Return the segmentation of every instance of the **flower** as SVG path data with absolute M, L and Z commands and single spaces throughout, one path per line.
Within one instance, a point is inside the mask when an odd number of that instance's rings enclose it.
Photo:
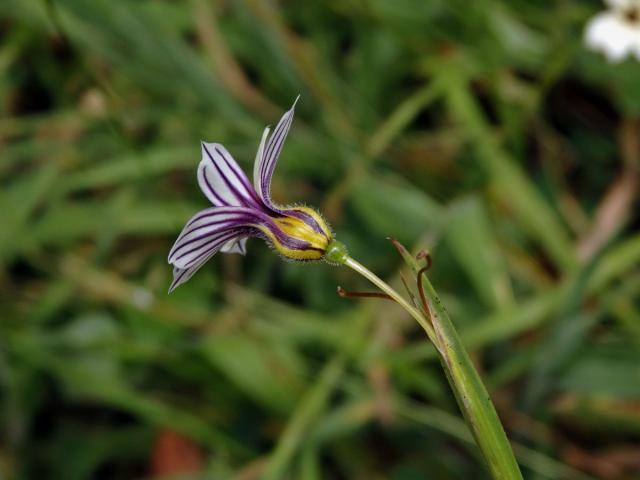
M 628 55 L 634 55 L 640 62 L 640 0 L 605 0 L 611 9 L 595 16 L 588 25 L 585 32 L 585 42 L 588 47 L 594 50 L 602 51 L 610 62 L 620 62 Z
M 201 142 L 202 158 L 197 171 L 197 177 L 200 188 L 213 206 L 197 213 L 188 221 L 169 252 L 168 262 L 173 265 L 173 280 L 169 292 L 189 280 L 202 265 L 219 251 L 244 254 L 247 237 L 262 237 L 280 254 L 287 259 L 302 261 L 332 260 L 336 255 L 332 232 L 320 214 L 311 208 L 298 205 L 282 207 L 271 201 L 270 186 L 276 164 L 293 119 L 296 100 L 291 109 L 284 114 L 271 135 L 268 127 L 264 130 L 255 161 L 253 185 L 222 144 Z

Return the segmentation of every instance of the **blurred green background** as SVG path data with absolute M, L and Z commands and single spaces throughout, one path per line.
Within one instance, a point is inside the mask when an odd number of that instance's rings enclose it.
M 380 300 L 357 301 L 338 298 L 335 286 L 365 291 L 371 288 L 345 268 L 282 262 L 261 240 L 249 240 L 247 256 L 218 255 L 170 297 L 166 293 L 171 276 L 166 253 L 186 220 L 207 204 L 195 181 L 201 140 L 222 142 L 249 173 L 263 128 L 273 124 L 301 93 L 295 120 L 274 178 L 273 195 L 280 203 L 302 202 L 319 207 L 355 257 L 398 286 L 401 261 L 385 237 L 393 236 L 414 249 L 429 248 L 434 260 L 431 276 L 489 388 L 527 479 L 640 479 L 640 219 L 637 196 L 640 149 L 640 65 L 632 60 L 613 66 L 581 45 L 585 23 L 605 6 L 596 1 L 331 0 L 326 2 L 169 0 L 0 0 L 0 477 L 4 479 L 132 479 L 136 478 L 349 480 L 482 479 L 487 476 L 426 336 L 399 308 Z

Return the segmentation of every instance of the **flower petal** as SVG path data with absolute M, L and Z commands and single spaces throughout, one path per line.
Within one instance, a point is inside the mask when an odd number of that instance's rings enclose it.
M 202 142 L 202 159 L 199 165 L 197 177 L 200 188 L 212 204 L 216 206 L 241 206 L 257 208 L 262 208 L 262 203 L 248 179 L 244 173 L 223 145 L 215 143 L 208 143 Z
M 278 158 L 291 125 L 294 115 L 295 106 L 299 98 L 299 95 L 294 102 L 290 110 L 284 114 L 276 126 L 268 140 L 269 128 L 265 129 L 258 151 L 258 153 L 254 167 L 254 186 L 260 197 L 267 207 L 273 208 L 270 196 L 270 188 L 273 174 Z
M 174 265 L 173 274 L 173 280 L 169 288 L 168 294 L 170 293 L 182 284 L 186 282 L 213 256 L 217 253 L 218 249 L 216 248 L 211 248 L 203 252 L 203 253 L 197 260 L 191 263 L 191 265 L 186 268 L 180 268 Z M 226 245 L 232 242 L 240 248 L 242 248 L 243 251 L 237 253 L 244 253 L 244 246 L 246 242 L 246 237 L 239 240 L 233 240 L 227 243 Z
M 202 257 L 198 262 L 194 263 L 191 267 L 182 269 L 174 266 L 173 271 L 173 280 L 169 288 L 168 293 L 172 293 L 178 286 L 188 281 L 195 273 L 198 270 L 217 252 L 214 251 Z
M 177 287 L 189 280 L 202 265 L 206 262 L 207 258 L 200 263 L 194 266 L 189 269 L 181 269 L 177 267 L 173 267 L 173 280 L 168 290 L 169 294 L 173 292 Z
M 207 255 L 211 252 L 215 253 L 228 243 L 251 235 L 254 231 L 253 226 L 264 221 L 260 218 L 261 213 L 245 207 L 213 207 L 197 213 L 185 226 L 169 253 L 168 262 L 182 269 L 188 268 L 197 263 L 202 256 Z
M 587 26 L 585 33 L 585 43 L 589 48 L 603 52 L 610 62 L 617 62 L 622 61 L 627 54 L 633 50 L 636 40 L 636 34 L 633 28 L 627 24 L 624 20 L 614 13 L 610 12 L 607 12 L 596 15 Z

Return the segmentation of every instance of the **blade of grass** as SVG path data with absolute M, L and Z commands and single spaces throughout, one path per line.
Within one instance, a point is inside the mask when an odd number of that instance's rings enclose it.
M 401 246 L 396 244 L 405 262 L 415 274 L 422 276 L 422 285 L 430 313 L 431 323 L 437 339 L 437 348 L 440 354 L 440 359 L 461 411 L 482 453 L 492 477 L 496 479 L 522 479 L 522 475 L 516 461 L 510 444 L 490 397 L 461 340 L 445 308 L 422 268 L 413 256 Z

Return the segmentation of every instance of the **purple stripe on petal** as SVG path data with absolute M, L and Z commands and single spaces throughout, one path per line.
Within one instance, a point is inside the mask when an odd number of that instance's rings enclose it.
M 173 273 L 173 280 L 169 288 L 169 293 L 176 289 L 176 288 L 190 279 L 195 273 L 198 270 L 212 257 L 219 251 L 219 247 L 217 248 L 210 248 L 200 254 L 195 261 L 185 268 L 181 268 L 174 266 Z M 257 236 L 257 233 L 254 229 L 248 228 L 241 233 L 242 237 Z
M 221 220 L 219 221 L 213 221 L 195 226 L 188 230 L 184 232 L 181 236 L 181 241 L 188 243 L 192 239 L 197 237 L 197 235 L 201 235 L 206 232 L 211 232 L 216 230 L 220 231 L 225 230 L 231 227 L 242 225 L 245 223 L 238 220 Z M 188 240 L 187 238 L 188 234 L 192 236 Z M 210 228 L 215 227 L 217 228 Z
M 229 180 L 227 176 L 223 172 L 214 159 L 204 143 L 203 144 L 203 148 L 211 163 L 226 187 L 233 196 L 234 196 L 238 203 L 228 203 L 233 204 L 245 205 L 246 203 L 244 198 L 237 190 Z M 205 175 L 209 188 L 213 189 L 208 180 Z
M 207 176 L 205 164 L 201 164 L 198 168 L 198 177 L 204 184 L 207 191 L 203 191 L 207 197 L 214 205 L 219 206 L 223 206 L 228 205 L 228 202 L 223 199 L 215 190 L 211 184 Z
M 214 236 L 218 234 L 223 234 L 229 231 L 229 223 L 222 225 L 217 224 L 199 227 L 188 233 L 196 233 L 189 238 L 185 235 L 173 247 L 169 257 L 169 262 L 174 262 L 180 258 L 179 253 L 184 251 L 185 248 L 205 238 L 213 239 Z M 230 226 L 235 226 L 237 229 L 237 224 Z
M 297 98 L 292 107 L 282 116 L 268 140 L 261 157 L 256 160 L 259 164 L 257 169 L 258 173 L 258 178 L 253 177 L 257 188 L 263 201 L 270 210 L 279 211 L 271 202 L 270 193 L 270 187 L 274 170 L 279 156 L 290 127 L 293 120 L 295 107 L 298 99 Z
M 223 206 L 221 207 L 211 207 L 203 210 L 194 215 L 187 223 L 185 226 L 185 228 L 191 225 L 200 220 L 214 218 L 221 215 L 236 214 L 243 214 L 248 212 L 250 210 L 246 207 L 228 206 Z
M 288 112 L 288 117 L 282 126 L 278 125 L 268 143 L 263 164 L 262 175 L 262 185 L 263 191 L 266 191 L 268 196 L 268 189 L 271 183 L 277 160 L 281 151 L 293 118 L 293 112 Z
M 197 213 L 192 218 L 185 226 L 169 252 L 168 263 L 174 263 L 178 260 L 178 266 L 182 266 L 180 260 L 184 255 L 186 249 L 191 248 L 198 242 L 213 241 L 217 236 L 249 226 L 269 221 L 269 217 L 260 211 L 245 207 L 213 207 Z
M 213 151 L 216 156 L 220 156 L 222 161 L 228 166 L 230 172 L 244 189 L 248 186 L 251 190 L 243 192 L 237 188 L 238 184 L 233 182 L 227 173 L 223 171 L 206 144 L 203 141 L 202 146 L 203 150 L 227 188 L 237 201 L 233 204 L 257 207 L 262 205 L 252 196 L 252 188 L 244 175 L 240 169 L 240 173 L 235 169 L 229 166 L 229 161 L 221 154 L 220 149 L 217 144 L 213 144 Z M 208 188 L 211 188 L 210 183 Z
M 276 238 L 279 243 L 288 248 L 298 250 L 307 250 L 310 246 L 309 242 L 291 236 L 282 231 L 273 221 L 268 222 L 262 223 L 262 226 L 266 227 Z
M 264 173 L 268 173 L 267 169 L 271 168 L 271 162 L 275 161 L 279 155 L 280 151 L 293 119 L 295 107 L 299 97 L 294 102 L 293 106 L 282 116 L 268 142 L 267 147 L 264 153 L 264 157 L 266 161 L 263 166 L 265 167 Z
M 176 288 L 190 279 L 194 275 L 196 271 L 200 269 L 204 264 L 209 259 L 215 254 L 215 252 L 210 255 L 201 259 L 198 263 L 189 268 L 182 269 L 174 266 L 173 273 L 173 280 L 169 288 L 169 294 Z
M 221 230 L 245 225 L 248 223 L 254 223 L 256 216 L 251 212 L 243 212 L 241 213 L 225 213 L 216 215 L 212 214 L 201 215 L 197 220 L 188 222 L 183 229 L 179 237 L 182 240 L 186 240 L 186 237 L 190 235 L 193 237 L 194 232 L 198 232 L 204 228 L 215 227 L 219 228 L 209 230 Z
M 264 155 L 265 161 L 263 162 L 262 169 L 263 177 L 267 177 L 269 175 L 271 168 L 270 168 L 275 158 L 277 158 L 287 134 L 291 123 L 292 117 L 291 112 L 287 112 L 279 123 L 269 139 Z
M 252 228 L 242 228 L 229 233 L 229 234 L 221 237 L 211 244 L 205 244 L 206 248 L 204 248 L 191 260 L 184 265 L 184 268 L 190 268 L 198 263 L 203 256 L 209 258 L 231 240 L 245 238 L 248 236 L 255 236 L 255 230 Z
M 205 241 L 201 244 L 183 253 L 174 260 L 174 265 L 178 266 L 181 268 L 188 268 L 198 261 L 199 258 L 214 250 L 217 251 L 228 241 L 237 237 L 244 233 L 240 231 L 236 230 L 218 236 L 214 239 Z
M 205 228 L 211 236 L 217 233 L 217 232 L 239 227 L 256 222 L 256 217 L 253 210 L 245 207 L 213 207 L 197 213 L 189 220 L 176 240 L 169 253 L 168 261 L 170 263 L 178 250 L 193 237 L 205 232 Z
M 263 205 L 253 187 L 249 181 L 244 173 L 235 162 L 229 155 L 225 149 L 221 149 L 217 146 L 214 147 L 216 151 L 223 159 L 228 167 L 233 173 L 239 182 L 242 183 L 246 191 L 245 193 L 249 195 L 250 199 L 255 206 L 260 207 Z
M 208 230 L 204 230 L 199 231 L 193 236 L 187 239 L 181 239 L 181 241 L 171 256 L 171 263 L 175 263 L 187 254 L 205 243 L 215 241 L 222 236 L 225 236 L 241 227 L 236 226 L 229 228 L 212 228 Z
M 190 279 L 194 275 L 196 271 L 200 269 L 216 252 L 214 251 L 208 255 L 201 258 L 197 264 L 195 264 L 188 268 L 182 269 L 174 266 L 173 273 L 174 277 L 172 282 L 169 288 L 169 294 L 173 291 L 180 285 L 184 283 Z
M 281 210 L 284 215 L 291 216 L 300 219 L 308 225 L 312 227 L 315 232 L 319 233 L 324 234 L 324 231 L 313 217 L 305 212 L 294 208 L 290 208 L 292 209 Z
M 192 253 L 197 251 L 203 247 L 207 247 L 211 245 L 216 245 L 220 238 L 222 238 L 229 234 L 229 232 L 218 232 L 218 233 L 201 237 L 198 244 L 191 244 L 184 246 L 186 247 L 175 253 L 171 260 L 171 263 L 181 268 L 186 268 L 193 257 Z
M 185 282 L 190 278 L 187 274 L 189 273 L 189 269 L 179 269 L 176 267 L 174 267 L 173 272 L 173 280 L 168 290 L 169 295 L 180 285 Z M 193 269 L 193 273 L 195 273 L 195 269 Z

